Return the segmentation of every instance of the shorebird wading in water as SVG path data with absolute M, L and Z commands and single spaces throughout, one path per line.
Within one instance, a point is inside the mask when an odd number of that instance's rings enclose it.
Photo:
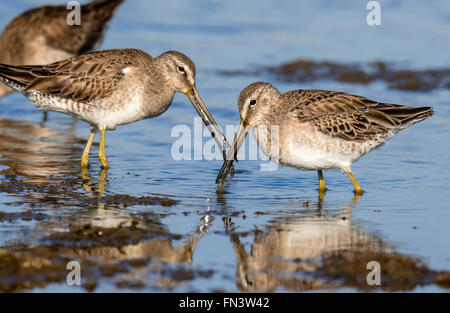
M 225 144 L 230 147 L 225 137 L 202 101 L 197 91 L 195 83 L 195 65 L 188 57 L 178 51 L 168 51 L 155 58 L 140 49 L 117 49 L 96 52 L 82 55 L 47 65 L 39 66 L 13 66 L 0 64 L 0 81 L 20 92 L 32 101 L 39 109 L 64 113 L 72 115 L 91 124 L 91 133 L 81 159 L 82 169 L 87 167 L 89 153 L 96 131 L 100 130 L 100 141 L 99 158 L 104 169 L 109 168 L 105 151 L 105 130 L 114 130 L 116 126 L 158 116 L 168 110 L 176 91 L 186 94 L 216 141 L 224 156 L 226 152 L 215 132 L 219 135 Z
M 353 184 L 355 193 L 360 194 L 364 192 L 351 172 L 351 165 L 363 155 L 383 144 L 399 131 L 431 116 L 434 110 L 430 107 L 410 107 L 376 102 L 360 96 L 339 92 L 320 90 L 295 90 L 281 94 L 271 83 L 257 82 L 246 87 L 239 95 L 238 106 L 241 118 L 240 126 L 231 148 L 216 180 L 217 184 L 222 184 L 226 177 L 234 159 L 250 128 L 254 127 L 254 136 L 264 153 L 277 163 L 303 170 L 317 170 L 319 179 L 319 191 L 325 191 L 326 187 L 322 170 L 338 169 L 347 174 Z M 277 136 L 272 136 L 273 129 L 277 129 Z
M 81 6 L 80 11 L 80 25 L 69 25 L 67 19 L 68 15 L 71 11 L 67 9 L 66 5 L 54 6 L 45 6 L 29 10 L 13 19 L 5 28 L 0 37 L 0 63 L 12 65 L 38 65 L 47 64 L 92 51 L 97 50 L 101 43 L 108 23 L 123 0 L 97 0 Z M 14 90 L 0 83 L 0 98 L 8 94 Z

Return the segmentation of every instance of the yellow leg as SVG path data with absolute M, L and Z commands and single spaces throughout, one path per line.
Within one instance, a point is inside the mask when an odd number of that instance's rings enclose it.
M 347 174 L 352 183 L 354 187 L 354 192 L 357 194 L 361 195 L 363 192 L 363 190 L 357 181 L 352 173 L 353 172 L 347 172 Z
M 107 179 L 107 171 L 104 169 L 103 169 L 99 172 L 98 187 L 97 191 L 99 195 L 99 196 L 103 197 L 104 195 L 105 188 L 105 184 Z
M 322 171 L 323 170 L 318 170 L 319 184 L 319 191 L 321 192 L 325 192 L 327 188 L 326 187 L 325 180 L 324 182 L 324 177 Z
M 83 154 L 81 158 L 81 165 L 82 171 L 88 168 L 88 160 L 91 147 L 96 133 L 91 131 L 90 135 L 85 148 Z
M 317 208 L 320 212 L 322 210 L 323 206 L 324 197 L 326 193 L 326 191 L 319 191 L 317 206 Z
M 100 129 L 100 141 L 99 154 L 99 158 L 101 162 L 103 169 L 108 169 L 109 167 L 105 151 L 105 139 L 106 129 L 102 129 L 101 131 Z

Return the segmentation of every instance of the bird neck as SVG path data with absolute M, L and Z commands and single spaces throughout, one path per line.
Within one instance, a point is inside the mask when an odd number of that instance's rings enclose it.
M 163 76 L 156 68 L 153 74 L 158 78 L 153 80 L 149 80 L 146 85 L 146 89 L 145 93 L 148 95 L 151 95 L 144 104 L 143 108 L 146 116 L 152 117 L 157 116 L 165 112 L 169 108 L 174 96 L 175 92 L 168 84 L 167 80 Z

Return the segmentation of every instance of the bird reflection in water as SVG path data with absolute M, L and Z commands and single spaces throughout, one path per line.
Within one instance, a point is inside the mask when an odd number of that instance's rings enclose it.
M 108 191 L 109 183 L 107 171 L 103 170 L 93 177 L 87 171 L 79 172 L 79 162 L 78 157 L 81 151 L 81 142 L 69 132 L 63 133 L 28 122 L 0 118 L 0 173 L 5 178 L 0 184 L 1 191 L 18 197 L 11 204 L 31 207 L 33 212 L 38 211 L 47 214 L 50 218 L 37 221 L 33 227 L 36 232 L 46 237 L 49 250 L 55 243 L 52 238 L 61 239 L 60 247 L 55 258 L 61 254 L 82 260 L 96 259 L 102 268 L 124 261 L 145 260 L 154 265 L 139 267 L 122 275 L 123 279 L 131 279 L 145 275 L 156 275 L 152 282 L 160 288 L 173 288 L 182 281 L 164 276 L 166 265 L 158 268 L 158 264 L 171 264 L 178 266 L 192 263 L 194 250 L 201 235 L 206 232 L 210 217 L 203 219 L 198 227 L 201 231 L 183 236 L 171 233 L 161 219 L 168 214 L 159 214 L 157 209 L 153 211 L 151 205 L 142 211 L 138 209 L 126 209 L 120 200 L 123 195 L 116 195 Z M 80 244 L 75 237 L 70 237 L 71 230 L 77 229 L 94 234 L 107 233 L 113 234 L 135 227 L 143 228 L 142 237 L 127 237 L 117 245 L 108 244 L 109 238 L 94 237 L 88 250 Z M 26 243 L 30 233 L 18 235 L 17 240 Z M 26 253 L 32 254 L 35 249 L 45 249 L 46 246 L 29 247 Z M 51 209 L 60 212 L 57 217 L 50 214 Z M 134 200 L 133 196 L 125 195 L 127 199 Z M 51 259 L 53 255 L 49 252 L 47 257 Z
M 256 227 L 253 234 L 254 239 L 249 253 L 240 239 L 243 234 L 233 229 L 231 218 L 224 218 L 224 227 L 229 233 L 229 238 L 237 257 L 237 269 L 236 274 L 237 286 L 241 291 L 254 292 L 270 292 L 278 289 L 285 290 L 302 290 L 333 289 L 341 287 L 333 283 L 328 279 L 319 279 L 316 272 L 320 267 L 320 263 L 323 258 L 338 254 L 344 251 L 363 251 L 368 252 L 389 251 L 389 246 L 380 239 L 362 230 L 353 224 L 351 218 L 351 211 L 357 207 L 359 197 L 355 196 L 352 201 L 337 211 L 327 208 L 324 213 L 323 193 L 319 193 L 317 203 L 307 203 L 300 207 L 298 211 L 300 216 L 294 215 L 275 218 L 262 230 Z M 226 200 L 223 193 L 218 193 L 218 205 L 226 205 Z M 316 210 L 310 210 L 314 206 Z

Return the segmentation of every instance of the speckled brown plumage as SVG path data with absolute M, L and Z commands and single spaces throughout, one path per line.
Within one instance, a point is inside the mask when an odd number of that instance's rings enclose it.
M 216 180 L 219 184 L 225 179 L 234 157 L 245 136 L 251 127 L 255 127 L 254 134 L 256 139 L 261 148 L 272 160 L 281 164 L 304 170 L 315 170 L 319 171 L 320 189 L 325 190 L 325 185 L 322 173 L 323 169 L 338 169 L 348 174 L 354 185 L 356 192 L 361 193 L 362 189 L 351 174 L 351 165 L 363 155 L 383 144 L 397 132 L 433 115 L 433 109 L 429 107 L 409 107 L 400 105 L 381 103 L 359 96 L 341 92 L 322 90 L 295 90 L 281 94 L 273 85 L 262 82 L 256 82 L 246 87 L 240 94 L 238 100 L 238 106 L 241 117 L 241 127 L 236 137 L 232 148 Z
M 123 0 L 97 0 L 81 6 L 81 25 L 68 25 L 67 18 L 69 11 L 65 5 L 57 6 L 45 6 L 29 10 L 12 20 L 4 29 L 0 37 L 0 63 L 15 65 L 37 65 L 50 63 L 94 50 L 100 46 L 105 30 L 114 13 Z M 0 84 L 0 98 L 13 90 Z
M 351 141 L 367 141 L 394 130 L 398 130 L 404 127 L 420 121 L 434 114 L 431 107 L 426 107 L 416 108 L 392 104 L 381 103 L 359 96 L 341 92 L 336 92 L 324 90 L 294 90 L 286 93 L 282 95 L 282 101 L 288 110 L 288 115 L 294 117 L 301 123 L 309 122 L 326 134 L 335 137 Z
M 176 51 L 168 51 L 155 58 L 152 57 L 144 51 L 136 49 L 116 49 L 90 53 L 74 57 L 47 65 L 29 66 L 13 66 L 0 63 L 0 81 L 25 95 L 41 110 L 55 111 L 72 115 L 91 124 L 91 135 L 87 148 L 87 155 L 96 130 L 100 130 L 102 136 L 101 143 L 104 142 L 104 135 L 106 130 L 113 130 L 116 126 L 158 116 L 168 109 L 176 92 L 185 93 L 191 101 L 224 154 L 223 143 L 229 146 L 223 134 L 203 103 L 195 87 L 195 79 L 196 71 L 194 63 L 185 55 Z M 102 165 L 107 168 L 106 156 L 103 155 Z M 217 132 L 223 142 L 216 136 Z
M 124 76 L 123 69 L 129 66 L 145 68 L 152 62 L 151 56 L 141 50 L 129 49 L 121 50 L 108 50 L 87 54 L 46 65 L 32 66 L 16 66 L 0 65 L 1 76 L 13 83 L 17 84 L 19 91 L 26 93 L 37 91 L 47 95 L 54 95 L 66 99 L 82 102 L 88 102 L 95 103 L 95 101 L 110 96 Z

